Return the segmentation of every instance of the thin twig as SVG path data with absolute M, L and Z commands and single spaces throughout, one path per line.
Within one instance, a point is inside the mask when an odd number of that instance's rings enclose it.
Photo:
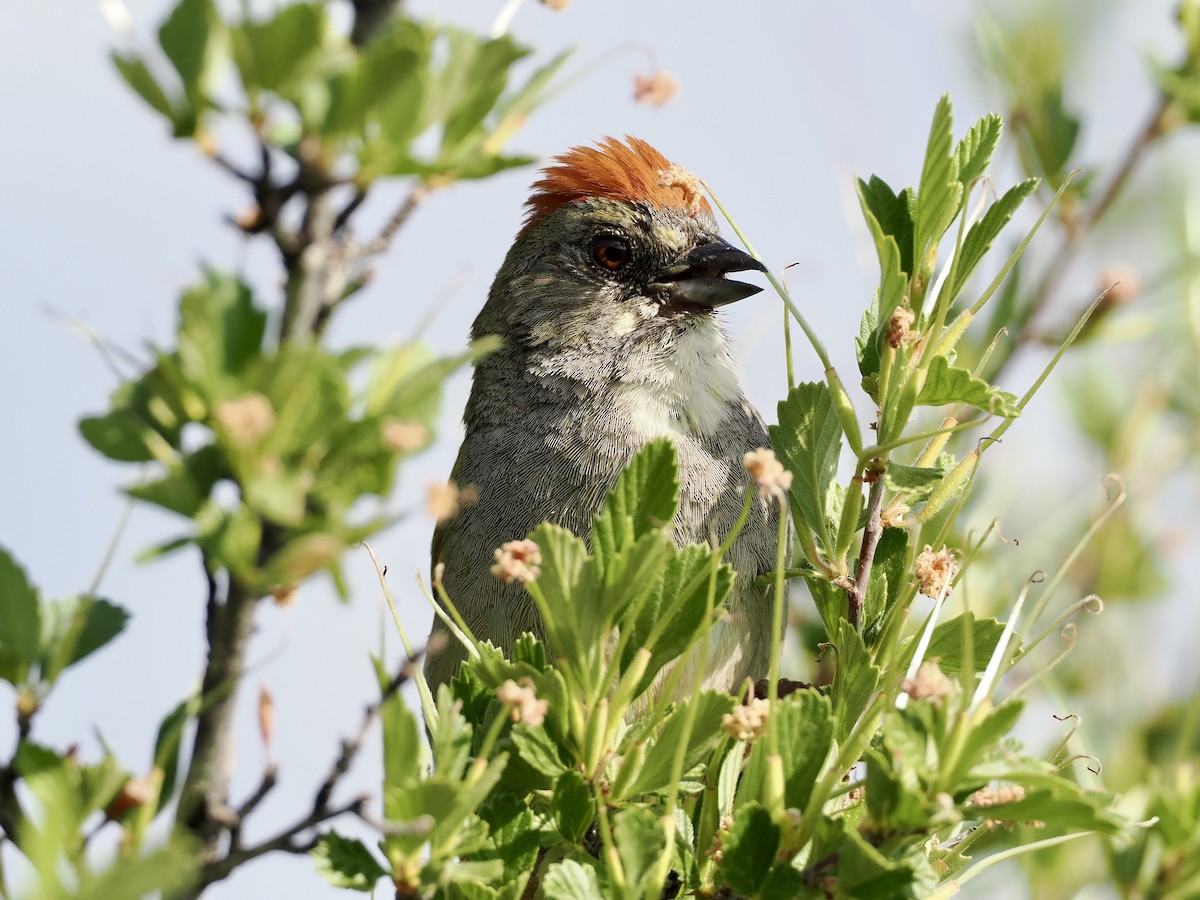
M 419 183 L 409 194 L 398 208 L 377 237 L 365 246 L 362 251 L 362 255 L 367 256 L 376 255 L 386 250 L 394 236 L 404 225 L 419 205 L 427 199 L 431 190 L 425 183 Z
M 867 507 L 867 518 L 853 588 L 849 593 L 848 620 L 855 630 L 861 632 L 863 626 L 862 616 L 869 579 L 876 549 L 882 533 L 882 527 L 880 515 L 884 493 L 884 482 L 882 473 L 876 473 L 876 477 L 870 488 Z
M 1017 338 L 1017 344 L 1021 345 L 1034 339 L 1037 333 L 1033 322 L 1049 303 L 1080 247 L 1084 238 L 1109 209 L 1125 188 L 1132 174 L 1148 149 L 1164 132 L 1164 115 L 1170 103 L 1169 98 L 1162 94 L 1149 118 L 1127 149 L 1116 169 L 1094 204 L 1074 220 L 1066 222 L 1066 228 L 1061 247 L 1053 257 L 1034 294 L 1025 324 Z

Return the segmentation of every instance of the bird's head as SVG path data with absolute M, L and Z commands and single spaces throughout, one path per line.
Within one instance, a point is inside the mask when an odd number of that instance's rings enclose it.
M 669 345 L 680 332 L 718 330 L 712 313 L 720 307 L 755 294 L 762 288 L 726 278 L 729 273 L 765 269 L 757 260 L 720 238 L 715 218 L 694 177 L 674 165 L 648 143 L 628 136 L 624 142 L 609 137 L 594 147 L 577 147 L 558 157 L 542 172 L 527 203 L 528 217 L 495 280 L 487 304 L 474 325 L 475 335 L 498 334 L 517 348 L 576 354 L 626 355 Z

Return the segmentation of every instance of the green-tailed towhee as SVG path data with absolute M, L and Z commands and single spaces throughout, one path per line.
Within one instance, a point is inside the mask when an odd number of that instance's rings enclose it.
M 765 269 L 757 260 L 718 237 L 718 225 L 694 178 L 642 140 L 608 138 L 593 147 L 575 147 L 544 169 L 527 203 L 528 217 L 500 269 L 471 332 L 475 339 L 498 334 L 504 345 L 478 362 L 465 415 L 465 437 L 451 476 L 458 485 L 473 485 L 476 501 L 439 526 L 433 538 L 433 563 L 444 565 L 442 584 L 475 636 L 508 649 L 525 630 L 543 637 L 538 611 L 519 583 L 504 583 L 490 572 L 494 551 L 548 519 L 586 538 L 594 515 L 632 454 L 653 438 L 668 437 L 677 447 L 681 496 L 673 533 L 678 544 L 724 539 L 739 516 L 750 479 L 742 464 L 746 452 L 770 445 L 762 419 L 743 395 L 716 310 L 758 292 L 761 288 L 724 278 L 725 273 Z M 770 640 L 770 589 L 754 584 L 757 576 L 774 568 L 779 506 L 756 496 L 748 521 L 727 556 L 737 573 L 726 614 L 712 632 L 705 685 L 723 690 L 766 675 Z M 436 617 L 424 671 L 434 687 L 451 679 L 465 652 Z

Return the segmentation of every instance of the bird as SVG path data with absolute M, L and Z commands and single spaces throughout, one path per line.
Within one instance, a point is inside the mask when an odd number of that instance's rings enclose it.
M 721 238 L 716 219 L 695 178 L 642 139 L 626 136 L 575 147 L 551 160 L 532 187 L 523 223 L 470 330 L 475 340 L 496 334 L 503 344 L 477 362 L 464 417 L 465 433 L 450 479 L 471 488 L 473 503 L 436 527 L 431 547 L 435 575 L 477 639 L 489 640 L 507 652 L 525 631 L 546 640 L 538 609 L 519 583 L 503 583 L 491 573 L 496 547 L 525 536 L 545 520 L 587 539 L 592 519 L 632 456 L 653 439 L 669 438 L 677 452 L 681 502 L 671 528 L 676 545 L 724 540 L 739 516 L 752 481 L 742 465 L 746 453 L 770 446 L 767 428 L 741 388 L 719 309 L 760 292 L 761 287 L 724 277 L 735 272 L 767 271 L 760 261 Z M 727 691 L 767 675 L 773 590 L 755 579 L 775 568 L 779 505 L 756 495 L 748 519 L 726 558 L 736 572 L 733 589 L 710 636 L 703 686 Z M 450 681 L 465 657 L 465 649 L 435 615 L 423 667 L 432 690 Z

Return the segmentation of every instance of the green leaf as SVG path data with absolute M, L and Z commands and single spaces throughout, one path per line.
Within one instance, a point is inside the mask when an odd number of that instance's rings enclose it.
M 39 679 L 51 685 L 63 670 L 75 664 L 113 640 L 124 628 L 129 618 L 128 612 L 121 607 L 104 600 L 90 596 L 75 596 L 46 605 L 42 625 L 41 652 L 39 664 Z
M 560 775 L 555 783 L 551 807 L 556 827 L 564 839 L 571 844 L 580 844 L 596 816 L 595 803 L 591 791 L 580 773 L 574 770 L 569 770 Z
M 899 897 L 911 896 L 905 889 L 914 882 L 915 874 L 912 867 L 907 862 L 890 860 L 870 844 L 856 830 L 848 829 L 844 834 L 838 868 L 838 888 L 845 896 L 863 900 L 892 900 Z
M 179 772 L 179 754 L 183 731 L 189 720 L 197 716 L 201 710 L 203 704 L 199 695 L 192 695 L 177 705 L 162 719 L 157 730 L 154 747 L 153 764 L 164 772 L 156 810 L 160 812 L 171 802 Z
M 419 781 L 428 768 L 428 751 L 420 735 L 420 729 L 415 717 L 408 707 L 400 691 L 392 690 L 382 701 L 379 714 L 383 732 L 383 748 L 385 796 L 384 817 L 397 821 L 404 821 L 404 817 L 388 806 L 386 789 L 390 787 L 402 789 Z M 378 658 L 372 657 L 377 682 L 381 691 L 388 691 L 393 679 Z
M 964 623 L 973 633 L 975 670 L 980 672 L 994 652 L 1005 626 L 994 618 L 976 619 L 974 613 L 968 612 L 945 621 L 934 628 L 925 657 L 927 659 L 939 658 L 939 666 L 946 673 L 960 672 L 964 663 L 963 656 L 963 633 Z M 1020 643 L 1014 636 L 1008 649 L 1010 656 L 1019 653 Z
M 233 57 L 248 93 L 259 90 L 285 94 L 296 80 L 311 71 L 325 47 L 329 34 L 329 23 L 323 5 L 314 3 L 297 3 L 280 8 L 274 15 L 262 22 L 245 21 L 231 31 Z
M 877 546 L 864 605 L 864 640 L 871 646 L 880 619 L 895 602 L 909 577 L 908 552 L 908 533 L 905 528 L 884 528 Z
M 1032 178 L 1021 182 L 1011 188 L 998 200 L 989 207 L 982 218 L 971 226 L 963 242 L 961 252 L 955 272 L 955 284 L 950 297 L 957 296 L 974 270 L 1000 233 L 1026 198 L 1035 191 L 1039 183 L 1038 179 Z
M 24 684 L 28 677 L 30 667 L 37 659 L 40 647 L 42 626 L 38 591 L 30 582 L 25 572 L 8 552 L 0 546 L 0 622 L 4 622 L 0 630 L 0 678 L 16 686 Z
M 933 361 L 927 373 L 925 382 L 916 400 L 917 405 L 940 406 L 952 403 L 967 403 L 993 415 L 1011 418 L 1021 415 L 1016 396 L 994 388 L 986 382 L 974 376 L 969 370 L 951 365 L 944 356 L 937 356 Z
M 658 439 L 648 443 L 632 457 L 619 476 L 598 514 L 594 517 L 591 538 L 593 550 L 602 568 L 616 554 L 651 531 L 660 531 L 670 525 L 678 509 L 679 487 L 675 447 L 668 439 Z
M 898 195 L 893 192 L 889 185 L 877 176 L 872 175 L 869 181 L 857 180 L 857 187 L 860 203 L 872 234 L 880 260 L 883 277 L 881 281 L 886 284 L 892 276 L 893 268 L 884 258 L 891 254 L 885 250 L 886 238 L 891 236 L 898 252 L 898 268 L 901 275 L 913 273 L 913 255 L 914 225 L 912 215 L 913 199 L 911 189 L 907 188 Z
M 837 724 L 836 739 L 839 744 L 843 743 L 866 708 L 879 682 L 879 668 L 874 665 L 861 637 L 846 619 L 840 619 L 836 645 L 837 649 L 837 661 L 831 693 L 834 713 Z
M 534 530 L 531 537 L 540 547 L 542 558 L 541 572 L 537 580 L 538 591 L 534 596 L 545 625 L 551 650 L 556 657 L 582 661 L 594 647 L 583 644 L 573 612 L 589 603 L 594 605 L 598 601 L 594 567 L 588 563 L 587 549 L 583 541 L 566 529 L 544 522 Z
M 779 850 L 782 838 L 780 827 L 773 820 L 768 810 L 755 801 L 742 806 L 735 814 L 729 837 L 723 841 L 721 869 L 724 878 L 732 889 L 739 894 L 749 896 L 756 895 L 763 884 Z
M 214 445 L 207 445 L 182 457 L 168 469 L 167 474 L 156 480 L 140 483 L 125 490 L 129 496 L 159 506 L 186 517 L 193 517 L 200 511 L 218 481 L 231 476 L 222 454 Z
M 586 865 L 574 859 L 566 859 L 550 866 L 544 878 L 543 889 L 546 900 L 604 900 L 594 862 L 589 859 Z
M 944 94 L 940 99 L 933 117 L 917 197 L 917 212 L 915 218 L 915 263 L 919 270 L 924 265 L 921 257 L 931 243 L 935 244 L 945 231 L 959 209 L 963 192 L 962 184 L 958 180 L 957 162 L 952 149 L 952 110 L 949 94 Z
M 310 854 L 318 871 L 332 886 L 368 893 L 372 892 L 375 884 L 389 874 L 360 840 L 343 837 L 333 830 L 320 836 Z
M 617 813 L 614 818 L 613 827 L 615 842 L 624 873 L 630 884 L 643 884 L 666 848 L 666 836 L 656 813 L 647 807 L 631 806 Z
M 567 771 L 567 767 L 562 760 L 557 746 L 543 727 L 532 728 L 521 723 L 513 727 L 510 736 L 522 759 L 539 772 L 552 778 L 557 778 Z
M 772 713 L 776 721 L 779 745 L 788 748 L 783 760 L 784 774 L 784 806 L 790 808 L 805 808 L 815 784 L 822 771 L 834 739 L 834 727 L 830 698 L 811 690 L 800 690 L 783 699 Z M 767 741 L 759 740 L 754 743 L 737 792 L 738 804 L 763 798 L 766 772 Z
M 1024 708 L 1023 701 L 1015 700 L 1004 703 L 988 712 L 982 720 L 973 722 L 964 742 L 953 771 L 947 774 L 950 784 L 961 788 L 964 781 L 970 777 L 969 772 L 977 763 L 996 752 L 1001 741 L 1015 726 Z
M 178 354 L 180 371 L 183 376 L 206 391 L 210 400 L 243 394 L 245 389 L 238 378 L 249 362 L 257 357 L 262 346 L 266 323 L 266 313 L 256 308 L 250 287 L 236 278 L 210 271 L 202 282 L 189 289 L 180 300 L 180 323 L 178 331 Z
M 622 672 L 629 668 L 638 649 L 645 647 L 653 654 L 635 694 L 639 694 L 649 687 L 660 670 L 683 653 L 693 640 L 711 612 L 709 604 L 709 574 L 712 568 L 712 551 L 703 545 L 687 545 L 669 559 L 659 582 L 637 611 L 621 663 Z M 714 610 L 723 603 L 731 590 L 735 576 L 731 566 L 723 564 L 718 567 L 712 599 Z
M 942 459 L 937 460 L 937 465 L 930 467 L 915 467 L 889 462 L 883 477 L 888 489 L 902 496 L 906 503 L 918 502 L 927 498 L 954 466 L 954 460 L 950 457 L 946 465 Z
M 955 152 L 959 180 L 966 187 L 984 174 L 994 153 L 1003 130 L 1003 120 L 998 114 L 988 113 L 972 126 L 962 140 L 956 145 Z
M 441 156 L 451 155 L 482 123 L 495 106 L 506 86 L 509 70 L 513 64 L 530 53 L 529 49 L 518 44 L 508 35 L 470 45 L 467 39 L 452 41 L 452 45 L 459 53 L 458 59 L 452 56 L 449 65 L 454 71 L 447 73 L 449 77 L 455 77 L 463 89 L 452 110 L 446 118 L 443 132 Z
M 133 54 L 122 54 L 114 51 L 112 59 L 119 73 L 126 82 L 150 107 L 168 119 L 174 121 L 177 116 L 171 101 L 141 58 Z
M 160 46 L 178 73 L 190 106 L 187 111 L 180 111 L 175 120 L 175 132 L 178 137 L 194 134 L 197 124 L 197 114 L 211 105 L 211 83 L 216 74 L 222 51 L 225 37 L 221 20 L 212 0 L 180 0 L 161 27 L 158 34 Z
M 772 444 L 784 466 L 794 477 L 789 495 L 794 515 L 819 537 L 826 550 L 831 550 L 832 541 L 823 505 L 836 474 L 843 432 L 835 410 L 832 395 L 824 383 L 798 383 L 778 406 L 779 424 L 769 428 Z
M 895 753 L 886 755 L 870 748 L 863 758 L 866 763 L 865 791 L 867 808 L 872 823 L 884 830 L 914 831 L 928 825 L 929 814 L 925 810 L 923 800 L 917 789 L 917 779 L 909 772 L 897 772 L 897 768 L 907 765 L 911 769 L 916 761 L 898 759 Z
M 629 792 L 633 795 L 669 789 L 676 751 L 684 738 L 688 709 L 696 707 L 693 727 L 687 738 L 687 747 L 682 771 L 687 772 L 696 766 L 710 753 L 724 733 L 721 728 L 722 718 L 733 710 L 734 698 L 727 693 L 708 690 L 682 701 L 671 714 L 658 738 L 648 751 L 642 768 Z

